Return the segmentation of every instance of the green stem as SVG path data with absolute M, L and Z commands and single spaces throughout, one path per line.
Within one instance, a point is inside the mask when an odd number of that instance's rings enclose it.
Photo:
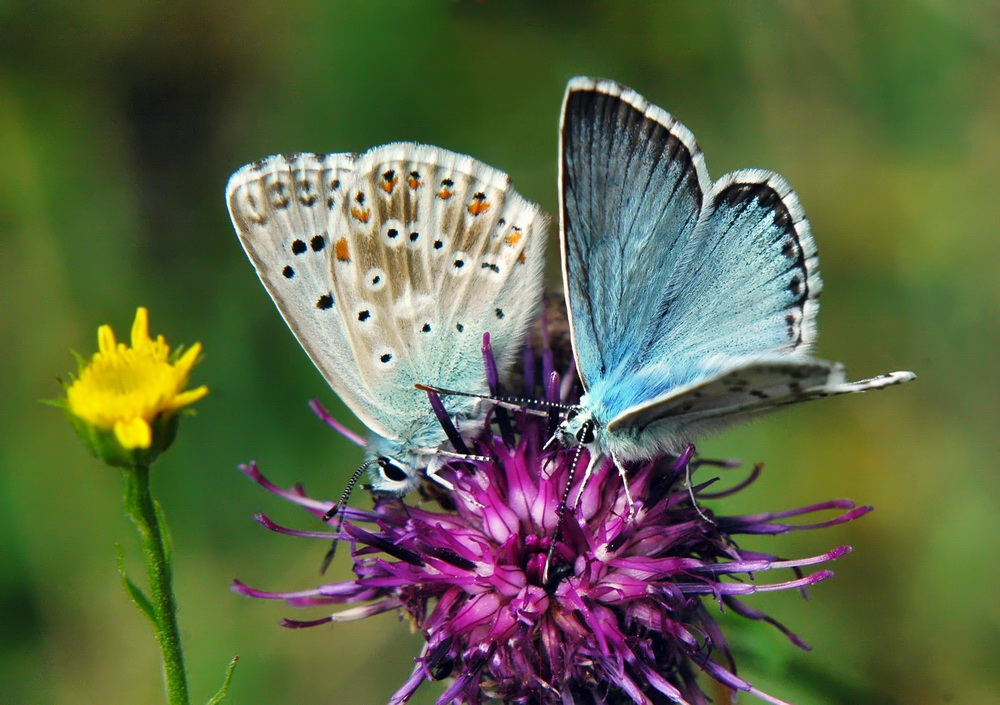
M 126 512 L 139 530 L 143 552 L 146 558 L 151 602 L 155 611 L 154 626 L 157 640 L 161 649 L 168 703 L 172 705 L 189 705 L 188 689 L 176 613 L 176 604 L 172 587 L 172 574 L 165 534 L 160 524 L 159 516 L 150 492 L 148 466 L 124 469 L 125 488 L 124 499 Z

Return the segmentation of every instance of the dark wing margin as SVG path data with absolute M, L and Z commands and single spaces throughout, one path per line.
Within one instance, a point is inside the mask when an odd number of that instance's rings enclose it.
M 711 186 L 702 153 L 690 131 L 665 111 L 650 104 L 632 90 L 608 80 L 576 78 L 569 82 L 563 106 L 560 151 L 561 237 L 562 267 L 577 367 L 586 388 L 611 370 L 626 367 L 637 350 L 648 347 L 662 309 L 661 303 L 688 240 L 697 224 L 705 195 Z

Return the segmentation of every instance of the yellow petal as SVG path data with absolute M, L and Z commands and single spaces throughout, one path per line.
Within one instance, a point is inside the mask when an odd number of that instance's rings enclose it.
M 202 349 L 201 343 L 195 342 L 174 364 L 175 369 L 179 375 L 186 376 L 197 361 Z
M 112 353 L 115 349 L 116 345 L 115 337 L 112 328 L 108 325 L 101 325 L 98 330 L 98 344 L 100 352 L 106 354 Z
M 151 445 L 152 439 L 152 431 L 148 422 L 140 417 L 127 420 L 115 421 L 114 430 L 116 437 L 123 448 L 129 449 L 142 448 L 147 448 Z
M 132 329 L 131 334 L 132 348 L 137 349 L 147 346 L 151 342 L 148 333 L 148 310 L 144 307 L 138 307 Z
M 176 410 L 199 400 L 208 394 L 209 390 L 207 386 L 203 385 L 200 387 L 177 394 L 169 403 L 169 410 Z

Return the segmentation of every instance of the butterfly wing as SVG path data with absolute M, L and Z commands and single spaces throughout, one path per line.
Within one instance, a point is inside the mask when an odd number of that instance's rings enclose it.
M 366 396 L 394 414 L 409 416 L 409 439 L 421 446 L 420 432 L 427 422 L 438 433 L 425 393 L 413 388 L 418 383 L 488 394 L 480 348 L 484 333 L 489 331 L 500 372 L 509 367 L 539 303 L 546 223 L 539 209 L 512 190 L 508 176 L 468 157 L 427 146 L 399 143 L 373 149 L 358 160 L 336 230 L 333 286 Z M 469 398 L 453 397 L 443 400 L 450 411 L 471 404 Z
M 845 382 L 841 366 L 806 357 L 815 337 L 819 294 L 822 287 L 815 244 L 797 197 L 780 175 L 757 169 L 735 171 L 712 183 L 693 135 L 665 111 L 652 106 L 636 93 L 611 81 L 580 78 L 569 81 L 563 112 L 561 168 L 563 269 L 570 312 L 574 348 L 587 393 L 584 402 L 603 431 L 603 448 L 622 458 L 645 456 L 658 449 L 672 449 L 683 437 L 764 409 L 823 396 L 863 391 L 913 379 L 912 373 L 901 372 L 852 383 Z
M 701 152 L 690 132 L 663 110 L 646 102 L 638 94 L 613 82 L 580 77 L 570 80 L 563 105 L 560 154 L 561 236 L 562 266 L 576 366 L 586 389 L 617 369 L 631 368 L 663 316 L 662 301 L 675 276 L 685 245 L 697 226 L 704 196 L 711 185 Z
M 661 302 L 662 315 L 651 333 L 650 355 L 658 360 L 669 354 L 674 360 L 692 362 L 716 355 L 744 356 L 768 353 L 805 354 L 815 340 L 819 293 L 822 289 L 816 247 L 797 197 L 781 176 L 764 170 L 742 170 L 728 174 L 715 184 L 707 195 L 701 216 L 678 261 L 678 273 Z
M 415 382 L 486 392 L 480 347 L 483 332 L 491 332 L 499 364 L 508 365 L 521 341 L 539 298 L 545 223 L 541 212 L 511 189 L 508 176 L 470 158 L 427 146 L 403 143 L 374 148 L 360 157 L 349 155 L 274 157 L 240 169 L 229 182 L 228 200 L 234 225 L 259 275 L 298 340 L 335 391 L 371 430 L 383 437 L 413 447 L 434 447 L 444 439 L 423 393 L 413 388 Z M 453 412 L 468 401 L 456 398 L 447 400 Z
M 652 106 L 634 92 L 609 81 L 576 78 L 569 83 L 564 107 L 562 172 L 563 204 L 563 265 L 572 316 L 574 345 L 590 399 L 605 422 L 630 408 L 658 398 L 669 391 L 721 373 L 736 359 L 777 353 L 804 354 L 815 335 L 816 299 L 821 288 L 815 246 L 796 196 L 779 175 L 759 170 L 737 171 L 712 184 L 700 150 L 692 134 L 665 111 Z
M 807 358 L 776 356 L 737 363 L 725 371 L 672 390 L 660 397 L 630 408 L 609 422 L 606 430 L 624 443 L 643 448 L 642 456 L 658 450 L 677 450 L 695 434 L 704 432 L 753 414 L 794 403 L 837 395 L 878 389 L 912 380 L 916 376 L 911 372 L 895 372 L 853 382 L 846 381 L 842 364 Z
M 331 387 L 375 433 L 388 437 L 394 435 L 376 419 L 382 416 L 374 412 L 350 383 L 350 372 L 356 365 L 342 317 L 328 305 L 333 291 L 330 238 L 331 229 L 338 219 L 345 184 L 353 175 L 355 158 L 354 154 L 298 155 L 277 155 L 249 164 L 232 175 L 227 186 L 227 202 L 234 228 L 258 275 L 288 326 Z

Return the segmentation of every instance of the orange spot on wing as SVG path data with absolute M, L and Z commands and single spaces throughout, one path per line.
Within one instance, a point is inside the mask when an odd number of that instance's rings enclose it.
M 527 259 L 525 254 L 526 253 L 522 252 L 518 255 L 517 261 L 521 264 L 525 264 Z
M 351 208 L 351 212 L 352 216 L 358 220 L 363 223 L 367 223 L 371 217 L 371 213 L 370 209 L 365 208 L 363 209 L 356 206 Z
M 451 198 L 455 193 L 446 187 L 441 189 L 438 193 L 438 195 L 441 199 L 446 200 Z
M 422 185 L 422 183 L 419 178 L 411 176 L 408 180 L 408 184 L 411 189 L 415 189 Z
M 523 236 L 523 232 L 519 230 L 513 230 L 510 234 L 506 236 L 505 241 L 508 245 L 513 246 L 520 242 Z
M 341 237 L 337 241 L 335 247 L 337 261 L 345 262 L 350 260 L 349 247 L 346 238 Z
M 395 177 L 390 180 L 384 180 L 380 182 L 380 186 L 386 193 L 391 194 L 396 186 L 398 182 L 398 177 Z
M 484 199 L 477 199 L 468 205 L 468 210 L 472 215 L 477 216 L 487 211 L 492 205 Z

